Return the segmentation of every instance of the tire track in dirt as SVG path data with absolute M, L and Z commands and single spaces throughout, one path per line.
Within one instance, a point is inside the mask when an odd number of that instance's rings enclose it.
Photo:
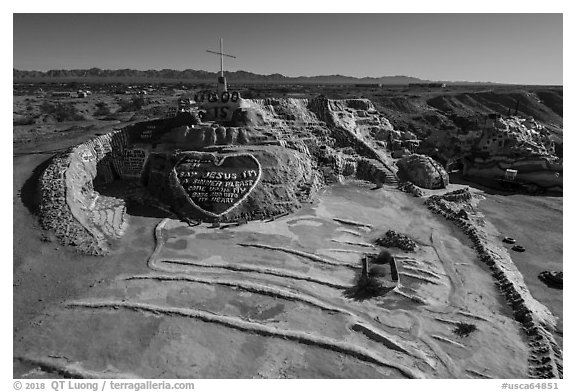
M 443 244 L 441 239 L 433 229 L 430 238 L 431 245 L 442 264 L 450 283 L 449 303 L 456 308 L 462 309 L 463 299 L 465 294 L 462 280 L 459 277 L 452 260 Z
M 246 291 L 258 294 L 265 295 L 292 301 L 302 302 L 319 308 L 326 311 L 342 313 L 353 316 L 351 312 L 328 304 L 314 297 L 270 286 L 248 282 L 216 278 L 209 278 L 195 277 L 187 275 L 138 275 L 126 278 L 123 280 L 146 280 L 190 282 L 213 285 L 213 284 L 242 289 Z
M 244 243 L 240 243 L 237 245 L 244 247 L 251 247 L 270 250 L 278 251 L 295 255 L 317 262 L 330 265 L 338 267 L 348 267 L 354 269 L 361 269 L 361 266 L 355 263 L 347 263 L 349 262 L 331 260 L 326 258 L 320 257 L 314 254 L 294 249 L 276 246 L 272 246 L 263 244 L 252 243 L 254 244 Z

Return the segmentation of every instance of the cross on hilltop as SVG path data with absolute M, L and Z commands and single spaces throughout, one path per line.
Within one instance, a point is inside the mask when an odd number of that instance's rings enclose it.
M 224 56 L 232 58 L 236 58 L 237 57 L 227 54 L 226 55 L 223 51 L 223 40 L 224 39 L 220 38 L 220 51 L 218 52 L 207 50 L 208 54 L 209 53 L 220 55 L 221 65 L 221 75 L 219 75 L 223 78 L 224 77 L 223 68 L 224 68 L 223 64 L 223 60 Z

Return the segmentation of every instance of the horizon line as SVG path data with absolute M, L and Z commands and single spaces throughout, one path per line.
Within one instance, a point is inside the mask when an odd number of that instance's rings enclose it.
M 240 69 L 233 71 L 223 71 L 227 73 L 243 72 L 261 76 L 271 76 L 278 75 L 282 77 L 292 79 L 305 78 L 309 79 L 323 77 L 340 77 L 360 80 L 365 79 L 403 78 L 411 78 L 420 80 L 423 82 L 441 82 L 454 84 L 461 83 L 486 84 L 504 85 L 547 86 L 563 86 L 563 84 L 557 84 L 553 83 L 547 84 L 520 83 L 512 82 L 485 81 L 469 80 L 438 80 L 424 79 L 418 76 L 402 75 L 365 76 L 354 76 L 339 74 L 323 74 L 307 76 L 302 75 L 294 76 L 288 76 L 277 72 L 268 74 L 262 74 Z M 123 68 L 102 68 L 98 67 L 82 68 L 57 68 L 49 69 L 44 71 L 35 69 L 21 69 L 13 67 L 13 71 L 47 73 L 53 71 L 87 71 L 95 69 L 106 71 L 118 71 L 127 70 L 144 72 L 151 71 L 175 71 L 179 72 L 192 71 L 217 74 L 220 72 L 214 71 L 208 71 L 201 69 L 195 69 L 189 68 L 181 69 L 173 68 L 151 69 Z M 80 78 L 83 76 L 75 76 Z

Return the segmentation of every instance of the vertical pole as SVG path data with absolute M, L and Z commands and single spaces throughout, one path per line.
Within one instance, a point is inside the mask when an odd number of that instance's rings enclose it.
M 367 280 L 368 278 L 368 266 L 369 268 L 367 256 L 365 254 L 362 259 L 362 272 L 361 274 L 363 279 Z
M 392 257 L 389 263 L 390 264 L 391 272 L 391 279 L 396 282 L 398 282 L 399 276 L 396 261 L 394 257 Z
M 221 63 L 221 76 L 224 77 L 223 70 L 223 38 L 220 38 L 220 45 Z

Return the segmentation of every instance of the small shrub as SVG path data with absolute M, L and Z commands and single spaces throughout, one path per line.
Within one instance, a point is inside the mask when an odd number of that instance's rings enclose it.
M 112 112 L 111 111 L 107 103 L 101 101 L 96 104 L 97 109 L 94 113 L 95 116 L 105 116 L 110 114 Z
M 477 328 L 474 324 L 470 324 L 462 322 L 459 322 L 453 332 L 459 336 L 464 337 L 468 336 L 471 333 L 477 330 Z
M 375 265 L 370 268 L 369 272 L 369 276 L 372 277 L 379 278 L 386 277 L 389 273 L 389 268 L 388 266 L 380 265 Z
M 361 276 L 357 284 L 357 294 L 361 297 L 368 298 L 380 295 L 382 291 L 382 285 L 375 276 L 371 276 L 365 277 Z

